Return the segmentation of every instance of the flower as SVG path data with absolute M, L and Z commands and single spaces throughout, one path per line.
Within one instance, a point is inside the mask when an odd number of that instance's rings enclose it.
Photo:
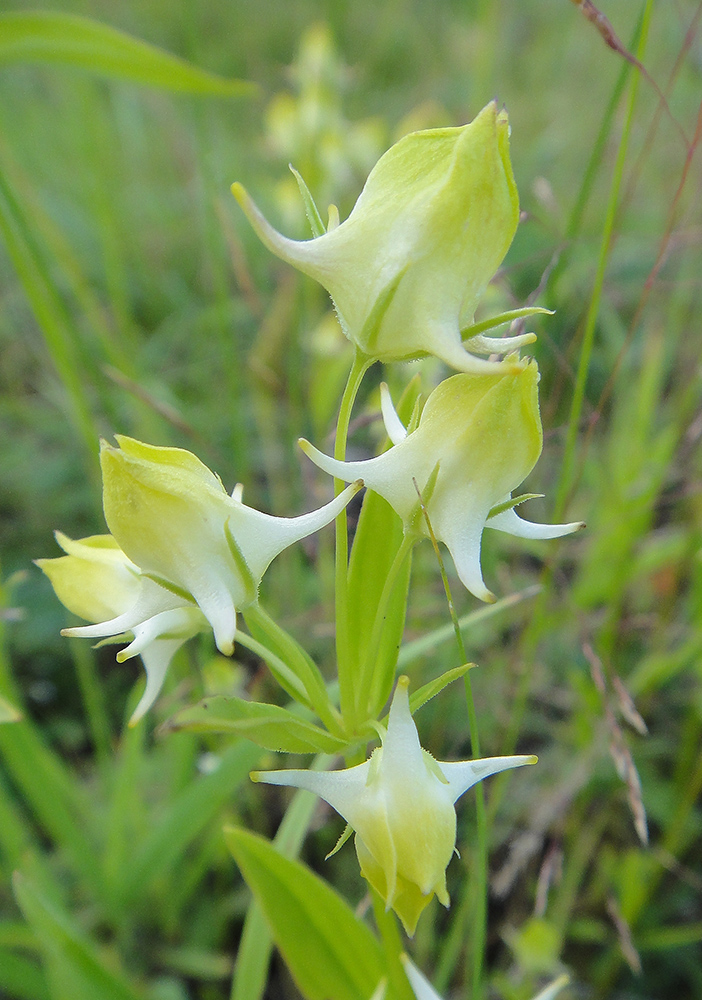
M 239 182 L 231 189 L 262 242 L 276 255 L 321 283 L 330 293 L 344 332 L 366 356 L 384 361 L 403 360 L 431 354 L 462 371 L 491 371 L 496 363 L 474 357 L 462 344 L 461 331 L 471 324 L 478 300 L 510 247 L 519 219 L 518 197 L 509 156 L 509 125 L 507 115 L 492 102 L 470 124 L 457 128 L 443 128 L 411 133 L 400 140 L 377 161 L 349 218 L 309 242 L 285 238 L 269 224 Z M 478 337 L 466 347 L 481 353 L 505 353 L 535 338 L 530 334 L 498 341 Z
M 155 701 L 162 687 L 168 667 L 177 649 L 197 632 L 209 627 L 204 615 L 193 604 L 165 589 L 143 575 L 121 550 L 111 535 L 100 535 L 74 540 L 56 531 L 56 539 L 67 555 L 57 558 L 35 560 L 48 577 L 59 599 L 70 612 L 97 624 L 65 629 L 61 634 L 80 637 L 97 637 L 133 635 L 131 642 L 116 655 L 119 663 L 141 653 L 147 675 L 146 688 L 128 724 L 134 726 Z
M 417 1000 L 442 1000 L 425 977 L 409 958 L 406 954 L 401 954 L 401 958 L 408 979 Z M 537 995 L 533 1000 L 553 1000 L 568 981 L 568 976 L 560 976 Z
M 445 380 L 430 394 L 416 429 L 407 435 L 386 394 L 383 407 L 386 426 L 394 447 L 374 458 L 357 462 L 340 462 L 326 456 L 303 439 L 299 445 L 322 470 L 347 481 L 361 476 L 366 485 L 384 497 L 403 520 L 406 532 L 421 536 L 427 533 L 425 520 L 419 507 L 417 489 L 421 492 L 434 533 L 448 547 L 462 583 L 477 597 L 488 602 L 495 599 L 483 582 L 480 560 L 482 530 L 487 526 L 526 538 L 554 538 L 582 528 L 582 522 L 557 525 L 534 524 L 520 519 L 511 505 L 511 493 L 534 467 L 542 449 L 542 433 L 538 402 L 538 369 L 535 361 L 506 358 L 496 374 L 457 374 Z
M 356 832 L 355 843 L 362 874 L 385 901 L 388 909 L 392 907 L 399 915 L 409 935 L 413 934 L 420 915 L 435 893 L 444 905 L 449 906 L 445 872 L 455 848 L 456 836 L 455 801 L 468 789 L 490 774 L 537 761 L 535 756 L 511 756 L 459 762 L 438 762 L 421 747 L 409 706 L 408 679 L 402 676 L 398 681 L 390 710 L 387 730 L 381 744 L 364 763 L 345 770 L 330 772 L 287 770 L 251 773 L 252 780 L 307 789 L 326 800 Z
M 257 601 L 259 584 L 270 562 L 288 546 L 326 525 L 339 513 L 363 484 L 355 483 L 319 510 L 288 519 L 269 515 L 243 504 L 240 486 L 229 497 L 219 478 L 192 453 L 176 448 L 156 447 L 119 435 L 117 448 L 102 442 L 103 503 L 107 525 L 120 547 L 144 574 L 175 595 L 197 605 L 213 629 L 216 645 L 224 655 L 232 654 L 236 629 L 236 613 Z

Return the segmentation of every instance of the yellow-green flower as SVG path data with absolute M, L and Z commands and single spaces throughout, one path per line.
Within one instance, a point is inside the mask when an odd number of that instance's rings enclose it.
M 64 635 L 90 638 L 123 637 L 129 644 L 116 655 L 119 662 L 141 654 L 148 679 L 144 692 L 130 720 L 133 726 L 152 705 L 161 690 L 169 664 L 178 648 L 196 633 L 209 627 L 206 619 L 195 605 L 142 575 L 139 569 L 124 553 L 109 534 L 74 540 L 56 531 L 57 542 L 67 554 L 59 558 L 35 560 L 49 578 L 58 598 L 70 612 L 95 624 L 64 629 Z
M 237 612 L 256 602 L 261 579 L 272 560 L 285 548 L 330 523 L 362 485 L 355 483 L 321 509 L 293 518 L 271 516 L 242 503 L 240 486 L 229 496 L 220 479 L 191 453 L 177 448 L 156 447 L 119 435 L 117 448 L 102 442 L 103 503 L 106 521 L 114 538 L 132 562 L 167 590 L 197 605 L 211 626 L 219 650 L 226 655 L 233 653 Z
M 253 780 L 308 789 L 326 800 L 356 832 L 355 842 L 362 874 L 386 902 L 387 907 L 396 910 L 409 934 L 413 934 L 420 914 L 435 894 L 444 905 L 449 905 L 445 872 L 455 848 L 456 834 L 455 801 L 468 789 L 490 774 L 537 761 L 534 756 L 516 756 L 457 762 L 438 762 L 421 747 L 409 706 L 407 677 L 401 677 L 398 682 L 390 710 L 387 732 L 379 747 L 365 763 L 345 770 L 330 772 L 287 770 L 252 773 Z
M 406 532 L 420 536 L 427 533 L 426 523 L 419 507 L 418 489 L 422 495 L 435 536 L 448 547 L 462 583 L 481 600 L 495 600 L 484 583 L 480 563 L 481 537 L 486 526 L 527 538 L 554 538 L 582 528 L 582 522 L 557 525 L 534 524 L 521 519 L 509 505 L 512 493 L 533 468 L 542 450 L 542 433 L 538 401 L 538 369 L 535 362 L 508 357 L 496 373 L 458 374 L 443 381 L 429 396 L 417 428 L 407 435 L 386 394 L 383 408 L 387 431 L 395 447 L 368 461 L 341 462 L 324 455 L 303 439 L 300 443 L 306 454 L 323 470 L 346 481 L 361 477 L 367 486 L 383 496 L 403 520 Z
M 461 332 L 472 324 L 476 305 L 511 244 L 519 218 L 518 198 L 509 156 L 509 125 L 507 115 L 492 102 L 467 126 L 414 132 L 401 139 L 377 161 L 349 218 L 311 241 L 294 241 L 283 236 L 268 223 L 240 183 L 232 185 L 235 196 L 263 243 L 276 255 L 321 283 L 330 293 L 344 332 L 365 355 L 384 361 L 403 360 L 431 354 L 462 371 L 493 371 L 495 364 L 470 353 L 508 352 L 533 339 L 532 334 L 500 341 L 477 337 L 463 346 Z

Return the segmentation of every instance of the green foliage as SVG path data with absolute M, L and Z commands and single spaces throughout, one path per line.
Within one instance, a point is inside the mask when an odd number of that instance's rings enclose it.
M 225 1000 L 236 949 L 235 1000 L 295 993 L 270 957 L 270 932 L 260 907 L 249 904 L 222 844 L 224 818 L 273 833 L 281 799 L 251 793 L 247 771 L 273 765 L 257 746 L 210 731 L 152 734 L 152 719 L 124 730 L 136 668 L 57 637 L 67 622 L 30 561 L 54 553 L 51 531 L 59 526 L 74 537 L 104 531 L 96 472 L 97 436 L 118 432 L 194 450 L 232 486 L 246 480 L 247 500 L 280 515 L 312 509 L 329 488 L 294 457 L 293 438 L 303 432 L 324 450 L 349 356 L 322 292 L 264 255 L 238 216 L 228 186 L 240 176 L 286 236 L 303 236 L 302 202 L 286 164 L 292 159 L 322 209 L 333 199 L 344 219 L 377 155 L 405 130 L 462 123 L 497 93 L 508 109 L 523 218 L 502 274 L 488 287 L 471 336 L 495 313 L 536 328 L 546 449 L 533 482 L 552 502 L 560 477 L 562 506 L 589 525 L 576 539 L 544 546 L 485 531 L 484 567 L 502 600 L 480 609 L 456 587 L 453 594 L 469 657 L 484 753 L 539 752 L 540 762 L 522 783 L 486 785 L 490 830 L 490 980 L 496 997 L 525 1000 L 538 990 L 538 971 L 564 962 L 572 971 L 571 995 L 701 996 L 699 887 L 702 827 L 702 588 L 699 423 L 699 156 L 688 150 L 650 83 L 609 47 L 574 4 L 346 5 L 240 3 L 92 5 L 90 22 L 70 0 L 58 10 L 0 16 L 0 283 L 0 549 L 8 574 L 0 616 L 0 718 L 21 710 L 22 720 L 0 725 L 0 992 L 11 998 L 138 996 Z M 264 581 L 262 599 L 286 633 L 255 630 L 256 651 L 238 646 L 240 680 L 213 692 L 197 671 L 213 653 L 205 640 L 178 656 L 154 721 L 209 714 L 195 704 L 206 698 L 236 731 L 253 724 L 264 746 L 333 749 L 346 742 L 334 709 L 330 540 L 324 535 L 303 551 L 287 553 Z M 430 545 L 424 542 L 412 555 L 415 582 L 402 636 L 395 610 L 380 631 L 373 710 L 380 711 L 396 666 L 410 670 L 422 742 L 441 758 L 467 755 L 466 709 L 442 687 L 468 667 L 457 655 Z M 676 119 L 693 139 L 699 103 L 697 3 L 644 5 L 612 0 L 603 11 L 666 95 Z M 442 995 L 467 995 L 475 908 L 460 888 L 475 865 L 474 807 L 468 796 L 459 817 L 460 860 L 449 866 L 450 912 L 428 910 L 409 948 Z M 368 659 L 373 614 L 398 543 L 397 524 L 365 503 L 349 569 L 349 637 L 356 665 Z M 309 826 L 305 859 L 340 886 L 358 885 L 349 846 L 321 867 L 335 835 L 307 796 L 284 819 L 279 848 L 295 855 Z M 378 451 L 376 371 L 370 370 L 352 418 L 352 459 Z M 308 916 L 265 845 L 241 833 L 261 883 L 288 886 L 292 917 Z M 255 708 L 271 699 L 271 675 L 315 708 L 295 718 Z M 431 361 L 383 371 L 396 399 L 413 373 L 428 392 L 442 374 Z M 266 106 L 188 96 L 243 96 L 249 87 L 234 76 L 259 82 Z M 321 927 L 318 944 L 341 979 L 348 970 Z M 644 805 L 650 845 L 639 844 L 633 809 Z M 353 916 L 369 964 L 380 945 Z M 369 541 L 368 520 L 388 527 L 381 547 Z M 367 1000 L 377 985 L 370 971 L 353 1000 Z M 549 500 L 532 499 L 535 520 L 549 520 Z M 320 11 L 332 24 L 302 37 Z M 388 601 L 403 593 L 408 560 Z M 551 318 L 534 314 L 535 302 L 557 310 Z M 644 50 L 639 17 L 652 17 Z M 20 907 L 8 890 L 16 868 Z M 578 409 L 570 404 L 579 367 Z M 567 444 L 568 475 L 559 473 Z
M 104 76 L 120 78 L 141 84 L 190 93 L 217 96 L 237 96 L 257 91 L 255 84 L 221 78 L 112 27 L 84 17 L 47 11 L 26 13 L 5 13 L 0 16 L 0 63 L 31 62 L 64 64 Z
M 233 697 L 220 696 L 202 701 L 199 705 L 179 711 L 169 723 L 169 728 L 201 732 L 227 733 L 247 738 L 265 749 L 296 753 L 337 753 L 346 750 L 346 742 L 330 734 L 320 727 L 308 721 L 296 717 L 291 711 L 274 705 L 252 702 Z
M 346 903 L 322 880 L 299 862 L 285 858 L 263 839 L 242 829 L 228 828 L 225 834 L 229 848 L 261 906 L 280 950 L 307 1000 L 355 1000 L 359 997 L 370 997 L 383 975 L 383 965 L 379 943 Z

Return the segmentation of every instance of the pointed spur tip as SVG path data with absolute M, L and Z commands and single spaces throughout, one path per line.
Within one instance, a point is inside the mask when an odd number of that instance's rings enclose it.
M 243 186 L 240 182 L 236 181 L 230 187 L 231 192 L 239 203 L 242 204 L 250 199 L 249 198 L 248 194 Z
M 252 782 L 258 783 L 266 780 L 264 776 L 265 772 L 257 771 L 249 771 L 249 777 Z

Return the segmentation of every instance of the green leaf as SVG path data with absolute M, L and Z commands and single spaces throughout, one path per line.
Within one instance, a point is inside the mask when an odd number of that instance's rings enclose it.
M 35 963 L 6 949 L 0 947 L 0 996 L 22 1000 L 51 1000 L 50 995 L 43 972 Z
M 348 578 L 348 630 L 351 661 L 362 667 L 368 656 L 373 627 L 386 580 L 403 541 L 403 529 L 401 520 L 387 502 L 375 492 L 368 490 L 365 495 L 351 554 Z M 375 706 L 384 704 L 392 687 L 398 653 L 404 629 L 407 597 L 412 559 L 407 557 L 399 571 L 385 611 L 382 633 L 373 664 L 372 695 L 373 706 L 370 705 L 370 693 L 358 693 L 364 701 L 368 698 L 370 711 L 373 715 Z
M 80 873 L 92 890 L 99 895 L 102 889 L 95 823 L 95 812 L 84 790 L 64 766 L 62 760 L 45 746 L 39 733 L 30 722 L 23 720 L 12 726 L 0 726 L 0 759 L 5 770 L 20 791 L 42 831 L 50 836 L 56 846 L 69 855 L 76 871 Z
M 347 749 L 347 743 L 311 722 L 301 719 L 285 708 L 273 705 L 248 701 L 237 697 L 215 696 L 204 700 L 199 704 L 180 711 L 167 723 L 169 729 L 206 732 L 232 733 L 245 737 L 265 749 L 294 753 L 339 753 Z
M 104 76 L 121 78 L 137 83 L 196 94 L 220 96 L 237 96 L 255 93 L 257 86 L 249 82 L 224 78 L 196 67 L 178 57 L 112 27 L 84 17 L 56 12 L 13 12 L 0 15 L 0 64 L 26 61 L 64 64 Z
M 373 934 L 355 915 L 349 906 L 324 882 L 301 863 L 283 857 L 270 842 L 247 831 L 231 827 L 224 830 L 227 844 L 252 891 L 261 905 L 276 943 L 306 1000 L 357 1000 L 371 997 L 384 973 L 381 948 Z
M 21 712 L 5 698 L 0 697 L 0 724 L 20 721 L 22 717 Z
M 52 1000 L 138 1000 L 140 996 L 120 974 L 107 966 L 90 943 L 54 901 L 50 901 L 18 871 L 14 877 L 14 889 L 16 898 L 25 918 L 36 933 L 41 946 L 49 982 Z
M 237 952 L 235 972 L 231 992 L 231 1000 L 261 1000 L 265 989 L 272 945 L 271 935 L 261 908 L 254 898 L 249 905 Z M 298 855 L 308 828 L 317 807 L 318 799 L 311 793 L 300 790 L 295 795 L 287 810 L 274 839 L 275 847 L 286 857 L 293 858 Z M 317 768 L 319 760 L 312 763 L 312 769 Z

